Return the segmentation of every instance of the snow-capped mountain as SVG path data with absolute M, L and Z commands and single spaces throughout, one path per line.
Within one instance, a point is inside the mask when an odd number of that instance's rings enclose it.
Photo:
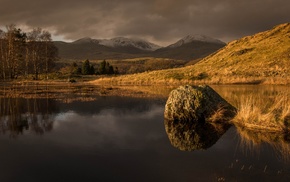
M 110 39 L 94 39 L 87 37 L 85 37 L 74 42 L 74 44 L 75 44 L 93 43 L 113 48 L 122 47 L 133 47 L 141 50 L 148 51 L 154 51 L 160 48 L 162 48 L 161 47 L 157 45 L 141 39 L 133 39 L 121 37 L 118 37 Z
M 121 37 L 116 37 L 118 38 L 108 39 L 99 40 L 99 44 L 102 45 L 110 47 L 121 47 L 132 46 L 139 49 L 147 51 L 153 51 L 158 49 L 161 48 L 161 47 L 157 45 L 146 41 L 141 39 L 133 39 Z
M 141 57 L 146 57 L 167 58 L 179 60 L 197 60 L 206 56 L 216 51 L 226 45 L 222 41 L 205 36 L 201 35 L 190 35 L 185 37 L 173 44 L 169 46 L 165 47 L 161 47 L 153 43 L 140 39 L 136 39 L 120 37 L 109 39 L 94 39 L 87 37 L 77 40 L 71 43 L 61 42 L 55 42 L 55 43 L 59 50 L 60 57 L 67 59 L 121 59 Z
M 225 43 L 217 39 L 216 39 L 203 35 L 195 34 L 197 35 L 189 35 L 181 39 L 175 43 L 168 46 L 169 48 L 173 48 L 182 46 L 182 45 L 196 41 L 203 42 L 219 44 L 225 44 Z

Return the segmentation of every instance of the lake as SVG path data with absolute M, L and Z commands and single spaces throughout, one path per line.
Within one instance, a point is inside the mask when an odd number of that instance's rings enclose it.
M 71 84 L 54 86 L 50 85 L 18 85 L 2 85 L 0 101 L 0 181 L 8 182 L 21 181 L 39 182 L 52 181 L 290 181 L 290 137 L 285 134 L 268 133 L 249 131 L 232 126 L 225 129 L 222 135 L 203 148 L 195 149 L 190 147 L 190 141 L 177 141 L 187 144 L 188 148 L 172 145 L 173 141 L 166 131 L 166 123 L 163 116 L 167 95 L 172 88 L 145 87 L 139 89 L 103 87 L 89 85 L 85 86 Z M 213 88 L 225 98 L 234 104 L 237 100 L 250 94 L 258 95 L 263 98 L 270 98 L 289 90 L 289 87 L 277 86 L 245 86 L 234 85 L 230 86 L 213 86 Z

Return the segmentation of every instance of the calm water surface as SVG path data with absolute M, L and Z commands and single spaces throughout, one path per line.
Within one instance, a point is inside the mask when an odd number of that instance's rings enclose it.
M 278 136 L 269 137 L 269 134 L 257 134 L 231 127 L 225 131 L 223 135 L 216 139 L 215 143 L 205 149 L 187 150 L 172 145 L 166 132 L 163 115 L 166 98 L 141 98 L 113 96 L 95 96 L 91 93 L 89 99 L 81 101 L 74 98 L 81 96 L 71 95 L 67 99 L 49 98 L 18 98 L 4 97 L 0 98 L 1 105 L 0 110 L 0 181 L 6 182 L 15 181 L 132 181 L 290 181 L 289 136 Z M 224 91 L 233 89 L 224 87 L 214 88 L 228 97 L 235 97 L 235 92 L 250 92 L 254 88 L 242 89 L 238 88 L 230 93 Z

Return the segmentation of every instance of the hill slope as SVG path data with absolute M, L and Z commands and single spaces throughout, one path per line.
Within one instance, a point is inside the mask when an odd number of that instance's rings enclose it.
M 142 83 L 146 84 L 161 83 L 178 83 L 182 82 L 187 83 L 245 83 L 286 84 L 290 84 L 290 23 L 286 23 L 277 26 L 270 30 L 245 37 L 235 41 L 233 41 L 219 51 L 205 58 L 196 64 L 195 65 L 182 68 L 157 71 L 130 76 L 124 76 L 110 80 L 119 83 Z
M 212 76 L 217 75 L 220 77 L 228 77 L 228 79 L 242 78 L 247 79 L 254 78 L 258 81 L 264 82 L 268 80 L 277 78 L 282 79 L 290 76 L 290 24 L 286 23 L 277 26 L 270 30 L 242 38 L 242 39 L 231 42 L 217 53 L 207 57 L 195 67 Z

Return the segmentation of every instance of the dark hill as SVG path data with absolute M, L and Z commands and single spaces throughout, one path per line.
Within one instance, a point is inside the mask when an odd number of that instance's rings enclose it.
M 165 58 L 178 59 L 189 61 L 193 60 L 197 60 L 205 57 L 225 46 L 225 43 L 217 43 L 198 41 L 192 41 L 194 42 L 187 43 L 177 47 L 170 47 L 170 46 L 163 48 L 159 49 L 152 53 L 152 56 L 155 57 Z

